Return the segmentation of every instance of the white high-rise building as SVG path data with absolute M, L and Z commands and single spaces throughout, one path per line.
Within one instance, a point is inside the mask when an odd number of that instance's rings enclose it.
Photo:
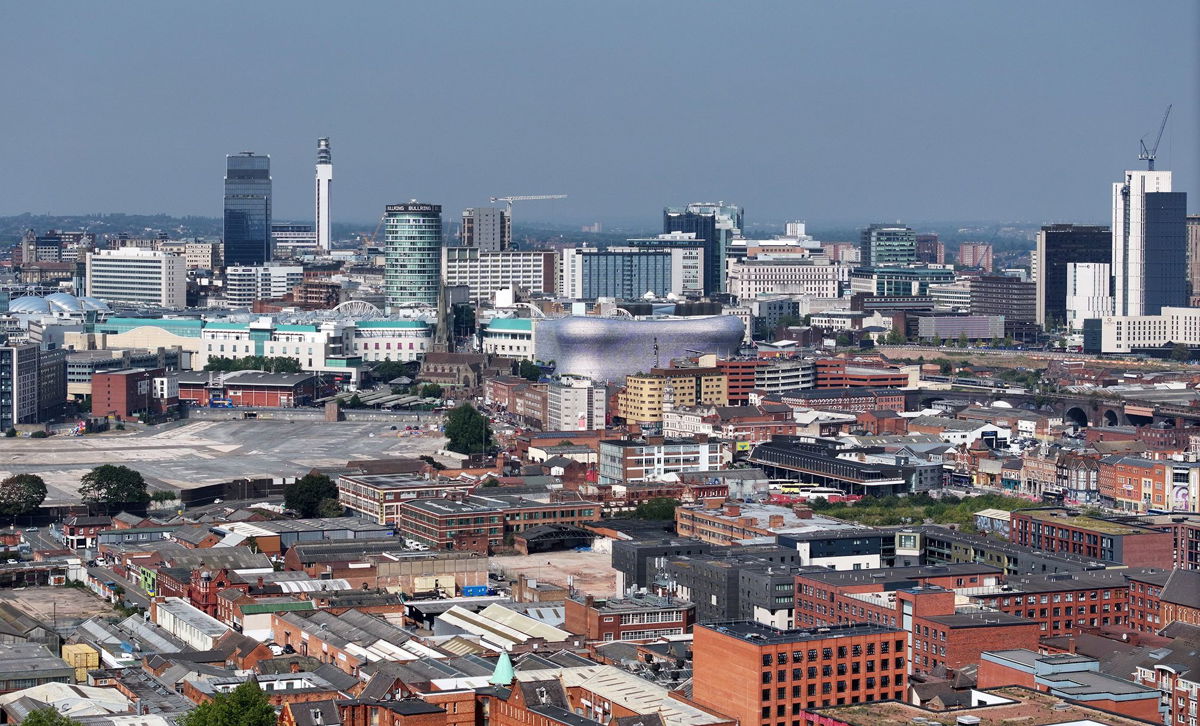
M 589 379 L 569 375 L 562 377 L 560 381 L 550 384 L 547 389 L 548 430 L 572 431 L 604 430 L 606 423 L 606 390 L 603 385 L 595 384 Z
M 293 265 L 270 264 L 255 266 L 228 266 L 225 271 L 225 302 L 232 307 L 251 307 L 256 300 L 280 299 L 291 291 L 304 280 L 304 271 L 301 265 Z
M 330 198 L 333 175 L 330 143 L 329 138 L 318 138 L 318 154 L 316 166 L 315 219 L 315 229 L 317 240 L 317 248 L 320 253 L 328 253 L 331 244 Z
M 1113 299 L 1110 294 L 1111 265 L 1103 263 L 1067 263 L 1066 324 L 1073 330 L 1082 330 L 1084 320 L 1104 318 L 1113 315 Z
M 184 307 L 186 303 L 186 261 L 184 257 L 161 251 L 136 248 L 121 248 L 91 252 L 87 254 L 86 295 L 110 302 L 120 302 L 174 308 Z
M 1186 306 L 1187 298 L 1185 217 L 1186 213 L 1186 194 L 1172 192 L 1172 173 L 1168 171 L 1125 171 L 1125 181 L 1113 184 L 1112 207 L 1112 270 L 1114 281 L 1115 314 L 1119 316 L 1157 315 L 1164 306 Z

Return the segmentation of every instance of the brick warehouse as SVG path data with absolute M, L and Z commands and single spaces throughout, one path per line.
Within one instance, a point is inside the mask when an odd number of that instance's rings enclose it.
M 1013 511 L 1010 522 L 1010 539 L 1016 544 L 1037 550 L 1070 553 L 1120 563 L 1130 567 L 1159 567 L 1171 562 L 1175 552 L 1175 539 L 1172 533 L 1121 521 L 1089 516 L 1064 508 L 1053 507 Z
M 295 373 L 279 374 L 256 371 L 235 371 L 227 373 L 189 372 L 179 374 L 179 399 L 196 406 L 206 407 L 216 405 L 275 407 L 291 408 L 307 405 L 323 395 L 319 375 L 312 373 Z
M 787 726 L 807 708 L 904 698 L 906 681 L 905 634 L 900 629 L 864 624 L 841 625 L 826 628 L 783 630 L 751 621 L 700 624 L 694 628 L 693 653 L 693 699 L 697 704 L 735 717 L 742 726 Z
M 97 416 L 115 416 L 120 419 L 130 419 L 144 413 L 156 414 L 162 412 L 165 406 L 177 402 L 177 398 L 156 398 L 155 379 L 165 379 L 166 373 L 163 368 L 130 368 L 116 371 L 97 372 L 92 377 L 92 413 Z

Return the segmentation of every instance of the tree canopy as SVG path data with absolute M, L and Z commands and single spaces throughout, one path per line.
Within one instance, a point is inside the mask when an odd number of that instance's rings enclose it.
M 80 496 L 85 503 L 99 504 L 142 502 L 150 501 L 146 483 L 141 473 L 126 466 L 105 464 L 93 469 L 81 478 Z
M 260 370 L 273 373 L 297 373 L 303 371 L 298 358 L 288 357 L 268 357 L 255 355 L 238 358 L 229 358 L 221 356 L 210 357 L 204 368 L 205 371 L 213 371 L 224 372 L 244 370 Z
M 681 503 L 677 499 L 665 497 L 657 497 L 637 506 L 633 518 L 648 520 L 670 520 L 674 519 L 676 507 Z
M 56 709 L 51 707 L 47 707 L 30 712 L 25 718 L 21 720 L 21 724 L 27 724 L 30 726 L 83 726 L 80 722 L 63 715 Z
M 450 451 L 465 454 L 485 452 L 492 442 L 490 426 L 487 418 L 468 403 L 463 403 L 451 411 L 446 420 L 444 432 L 449 440 L 447 447 Z
M 0 515 L 15 516 L 26 514 L 37 509 L 44 500 L 47 494 L 47 488 L 43 479 L 35 474 L 16 474 L 0 481 Z
M 532 361 L 522 359 L 518 365 L 518 375 L 521 377 L 531 381 L 535 381 L 539 380 L 543 373 L 542 368 Z
M 306 518 L 318 516 L 324 501 L 330 499 L 338 500 L 338 490 L 336 485 L 328 475 L 317 473 L 310 473 L 285 487 L 284 492 L 285 507 L 298 513 L 300 517 Z
M 274 708 L 256 680 L 250 679 L 229 692 L 214 694 L 213 699 L 200 705 L 186 714 L 179 720 L 180 726 L 276 726 L 277 718 Z

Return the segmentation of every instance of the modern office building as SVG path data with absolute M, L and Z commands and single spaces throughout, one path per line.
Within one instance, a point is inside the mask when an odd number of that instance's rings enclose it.
M 605 297 L 627 300 L 640 299 L 648 293 L 660 298 L 672 293 L 679 296 L 700 296 L 703 292 L 705 250 L 698 247 L 622 247 L 600 249 L 587 247 L 561 250 L 558 287 L 561 296 L 579 300 L 590 300 Z
M 421 203 L 414 200 L 406 204 L 387 205 L 385 212 L 385 296 L 388 307 L 411 303 L 433 305 L 437 303 L 440 289 L 440 274 L 442 259 L 442 234 L 441 205 Z
M 34 424 L 48 421 L 61 414 L 67 398 L 66 369 L 66 351 L 62 349 L 44 349 L 35 344 L 7 345 L 0 338 L 0 433 L 20 424 Z
M 1188 304 L 1186 221 L 1186 193 L 1172 191 L 1172 173 L 1168 171 L 1126 171 L 1124 181 L 1113 184 L 1112 211 L 1112 259 L 1114 284 L 1115 314 L 1121 316 L 1158 315 L 1164 307 L 1184 306 Z
M 1067 269 L 1066 326 L 1073 331 L 1083 330 L 1083 320 L 1104 318 L 1113 314 L 1113 299 L 1110 293 L 1111 287 L 1111 266 L 1106 263 L 1068 263 Z
M 1034 332 L 1032 328 L 1036 325 L 1036 285 L 1031 282 L 1024 282 L 1017 278 L 1003 275 L 985 275 L 971 282 L 971 314 L 975 316 L 1003 316 L 1006 334 L 1015 337 L 1023 337 Z
M 329 137 L 318 138 L 318 150 L 315 174 L 315 225 L 317 248 L 321 253 L 328 253 L 331 245 L 331 226 L 330 215 L 331 187 L 333 176 L 331 148 Z
M 265 263 L 272 258 L 271 220 L 272 214 L 272 183 L 270 173 L 270 158 L 266 155 L 257 155 L 252 152 L 244 152 L 234 155 L 228 155 L 224 194 L 224 260 L 226 264 L 251 265 Z
M 856 267 L 850 274 L 850 292 L 885 297 L 924 297 L 929 295 L 930 286 L 948 284 L 956 281 L 953 270 L 921 267 L 876 267 Z
M 180 256 L 160 251 L 135 248 L 119 248 L 92 252 L 87 255 L 86 294 L 108 302 L 118 302 L 168 308 L 180 308 L 186 306 L 186 259 Z
M 508 250 L 511 246 L 511 218 L 506 209 L 494 207 L 479 207 L 465 209 L 462 214 L 460 240 L 462 246 L 493 252 Z
M 618 394 L 616 415 L 630 423 L 649 424 L 661 424 L 664 411 L 673 407 L 688 408 L 703 404 L 728 406 L 728 382 L 724 373 L 716 367 L 708 368 L 695 367 L 691 368 L 654 368 L 648 373 L 629 375 L 626 379 L 626 387 Z
M 727 292 L 745 303 L 756 296 L 766 294 L 798 294 L 816 298 L 837 298 L 839 293 L 839 267 L 831 264 L 826 259 L 790 259 L 785 256 L 746 258 L 729 262 Z
M 704 291 L 709 294 L 723 292 L 725 288 L 725 261 L 730 252 L 730 242 L 744 227 L 744 213 L 742 207 L 722 202 L 714 203 L 692 203 L 682 208 L 665 208 L 663 215 L 663 232 L 693 234 L 703 242 Z
M 861 264 L 865 267 L 885 267 L 915 264 L 917 260 L 916 249 L 916 234 L 910 227 L 900 225 L 873 224 L 861 231 L 860 242 Z
M 299 265 L 266 264 L 251 266 L 230 266 L 225 269 L 225 302 L 232 307 L 250 307 L 257 300 L 279 299 L 288 294 L 304 280 L 304 268 Z
M 490 302 L 497 291 L 516 287 L 527 293 L 539 293 L 554 294 L 556 290 L 557 254 L 551 250 L 493 250 L 481 247 L 449 246 L 442 249 L 441 277 L 444 284 L 449 286 L 464 285 L 469 288 L 469 296 L 472 302 Z
M 1036 245 L 1032 260 L 1032 271 L 1036 289 L 1036 322 L 1044 328 L 1052 328 L 1063 324 L 1066 319 L 1067 265 L 1074 263 L 1093 263 L 1110 264 L 1112 260 L 1112 230 L 1106 226 L 1063 224 L 1042 226 L 1036 237 Z
M 605 386 L 595 383 L 588 379 L 574 376 L 563 376 L 560 380 L 549 384 L 547 390 L 548 405 L 547 430 L 564 431 L 588 431 L 603 430 L 606 426 L 607 391 Z

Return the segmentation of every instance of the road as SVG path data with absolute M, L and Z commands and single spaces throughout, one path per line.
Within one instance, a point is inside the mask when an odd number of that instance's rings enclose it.
M 149 610 L 150 601 L 133 582 L 113 572 L 111 568 L 105 567 L 99 567 L 98 569 L 103 572 L 105 577 L 121 586 L 124 590 L 124 597 L 126 604 Z

